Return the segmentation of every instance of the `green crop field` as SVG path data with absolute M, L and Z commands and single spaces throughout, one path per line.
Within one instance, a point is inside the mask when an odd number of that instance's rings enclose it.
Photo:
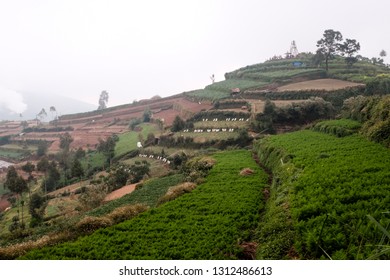
M 144 123 L 138 126 L 143 129 L 139 132 L 135 131 L 132 131 L 125 133 L 119 135 L 119 140 L 116 145 L 115 150 L 115 156 L 119 156 L 135 149 L 137 149 L 137 142 L 139 142 L 139 136 L 140 134 L 145 141 L 146 139 L 148 134 L 151 133 L 156 133 L 157 129 L 156 125 Z
M 198 99 L 205 99 L 214 101 L 215 100 L 222 99 L 230 97 L 231 92 L 215 90 L 207 89 L 198 89 L 200 90 L 196 90 L 189 92 L 188 92 L 184 94 L 190 97 L 194 97 Z
M 141 188 L 136 190 L 131 193 L 124 196 L 118 199 L 109 202 L 98 208 L 91 211 L 87 214 L 91 216 L 102 216 L 107 214 L 119 207 L 134 204 L 140 203 L 146 205 L 150 207 L 156 207 L 159 199 L 161 197 L 166 193 L 169 188 L 178 184 L 183 181 L 183 176 L 180 174 L 174 174 L 176 175 L 167 176 L 163 178 L 157 178 L 146 181 Z
M 206 89 L 211 90 L 222 91 L 226 92 L 231 93 L 231 89 L 238 88 L 242 91 L 248 89 L 252 88 L 256 88 L 264 86 L 268 84 L 267 82 L 256 81 L 254 80 L 234 79 L 229 79 L 222 81 L 213 83 L 213 84 L 206 86 Z
M 133 219 L 109 228 L 99 230 L 90 236 L 83 237 L 74 242 L 70 242 L 29 252 L 23 259 L 237 259 L 243 256 L 243 249 L 240 245 L 251 240 L 253 236 L 253 231 L 257 225 L 260 212 L 264 206 L 262 190 L 266 184 L 267 176 L 257 165 L 248 151 L 231 151 L 215 154 L 216 164 L 207 177 L 206 182 L 191 192 L 161 206 L 146 212 Z M 238 175 L 243 168 L 251 168 L 255 173 L 248 176 Z
M 361 127 L 363 125 L 357 121 L 352 120 L 348 119 L 340 119 L 338 120 L 334 120 L 324 121 L 316 123 L 313 127 L 313 130 L 327 133 L 332 134 L 336 136 L 341 137 L 353 134 L 357 132 Z
M 261 80 L 265 82 L 271 82 L 275 80 L 276 79 L 286 79 L 294 77 L 307 75 L 318 74 L 322 74 L 323 70 L 313 69 L 290 69 L 288 70 L 283 70 L 268 72 L 259 72 L 251 71 L 245 72 L 244 70 L 241 74 L 243 78 Z
M 336 137 L 332 135 L 313 131 L 307 130 L 293 133 L 266 138 L 257 143 L 258 152 L 261 159 L 274 172 L 276 196 L 283 197 L 282 202 L 288 206 L 292 219 L 292 228 L 295 233 L 294 244 L 290 244 L 298 251 L 301 258 L 306 259 L 330 258 L 335 259 L 389 258 L 389 240 L 380 229 L 367 216 L 372 216 L 386 228 L 390 221 L 390 151 L 379 144 L 371 142 L 356 134 L 343 137 Z M 347 123 L 348 127 L 354 127 L 354 123 Z M 382 252 L 386 249 L 387 253 Z
M 25 157 L 29 155 L 29 151 L 25 151 L 17 149 L 0 148 L 0 157 L 5 158 L 7 158 L 13 160 L 21 160 Z
M 249 122 L 246 121 L 246 119 L 243 121 L 225 121 L 225 119 L 222 121 L 215 121 L 210 120 L 202 122 L 195 122 L 194 124 L 194 128 L 197 129 L 201 129 L 205 130 L 209 129 L 226 128 L 226 129 L 233 128 L 244 128 L 249 126 Z

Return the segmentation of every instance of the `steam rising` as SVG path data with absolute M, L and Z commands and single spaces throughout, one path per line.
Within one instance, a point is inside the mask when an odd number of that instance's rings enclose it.
M 0 88 L 0 108 L 5 108 L 9 110 L 14 113 L 19 114 L 23 113 L 27 108 L 27 104 L 23 102 L 23 96 L 19 93 L 13 90 L 8 89 L 1 87 Z

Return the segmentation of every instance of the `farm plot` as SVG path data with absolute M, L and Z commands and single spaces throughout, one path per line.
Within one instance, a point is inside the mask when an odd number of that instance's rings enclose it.
M 137 142 L 143 139 L 146 139 L 148 134 L 151 133 L 156 133 L 158 130 L 157 126 L 153 124 L 142 124 L 139 126 L 142 130 L 138 132 L 136 131 L 132 131 L 125 133 L 119 135 L 119 140 L 116 145 L 115 150 L 115 156 L 119 156 L 124 154 L 132 150 L 137 149 Z
M 298 251 L 301 258 L 310 259 L 314 258 L 351 259 L 388 258 L 389 254 L 384 252 L 390 242 L 376 225 L 367 218 L 369 214 L 386 227 L 390 221 L 388 214 L 390 202 L 390 154 L 389 150 L 378 144 L 370 142 L 355 134 L 350 136 L 340 137 L 313 131 L 306 130 L 267 138 L 258 143 L 258 150 L 260 158 L 274 171 L 274 177 L 279 178 L 278 195 L 288 194 L 284 201 L 291 213 L 296 234 L 295 247 Z
M 214 155 L 217 163 L 210 172 L 206 182 L 191 192 L 161 206 L 146 212 L 133 219 L 122 223 L 115 226 L 100 230 L 89 236 L 81 238 L 76 241 L 32 251 L 22 258 L 26 259 L 238 259 L 244 257 L 244 246 L 252 237 L 252 231 L 256 226 L 259 216 L 259 212 L 263 207 L 263 201 L 262 190 L 266 183 L 268 177 L 257 165 L 248 151 L 231 151 Z M 238 173 L 244 168 L 251 168 L 255 173 L 248 176 L 242 176 Z
M 313 80 L 295 83 L 279 87 L 277 90 L 280 91 L 300 91 L 319 90 L 332 91 L 346 88 L 351 87 L 364 86 L 364 84 L 362 84 L 334 79 L 316 79 L 318 80 Z
M 235 120 L 231 118 L 225 118 L 227 119 L 214 121 L 211 119 L 205 119 L 204 121 L 200 122 L 195 122 L 194 125 L 194 129 L 198 129 L 197 130 L 201 129 L 205 130 L 210 129 L 218 129 L 227 128 L 225 129 L 235 128 L 235 129 L 248 127 L 249 118 L 236 118 Z
M 226 80 L 214 83 L 210 85 L 206 86 L 206 89 L 211 90 L 221 91 L 231 93 L 231 90 L 237 88 L 241 91 L 246 90 L 251 88 L 255 88 L 262 87 L 268 84 L 267 82 L 258 81 L 254 80 L 236 79 L 228 79 Z

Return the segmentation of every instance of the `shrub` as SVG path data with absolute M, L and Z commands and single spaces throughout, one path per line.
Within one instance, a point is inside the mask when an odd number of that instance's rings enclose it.
M 184 183 L 170 188 L 164 196 L 159 199 L 158 204 L 162 204 L 169 201 L 173 200 L 182 195 L 190 192 L 194 189 L 195 189 L 197 185 L 194 183 L 188 182 L 186 182 Z
M 87 216 L 80 221 L 75 225 L 75 229 L 79 232 L 81 233 L 88 234 L 93 232 L 100 228 L 103 228 L 111 226 L 113 224 L 112 220 L 106 217 L 95 217 Z
M 88 210 L 93 209 L 99 206 L 103 201 L 107 193 L 106 187 L 102 185 L 90 185 L 86 190 L 86 191 L 79 196 L 78 200 L 82 209 L 84 210 Z
M 125 206 L 117 208 L 110 213 L 106 217 L 114 223 L 116 224 L 121 222 L 132 218 L 143 212 L 148 211 L 149 207 L 143 204 L 137 204 L 133 205 Z

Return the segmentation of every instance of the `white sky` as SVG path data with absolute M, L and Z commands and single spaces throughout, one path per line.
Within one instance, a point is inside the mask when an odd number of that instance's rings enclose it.
M 16 91 L 23 92 L 37 92 L 64 95 L 98 105 L 98 99 L 102 90 L 107 90 L 110 96 L 108 106 L 128 103 L 155 95 L 166 96 L 204 87 L 211 82 L 210 75 L 215 74 L 217 81 L 224 79 L 224 73 L 248 65 L 262 62 L 274 55 L 282 55 L 289 49 L 291 41 L 295 39 L 299 51 L 316 51 L 316 40 L 321 39 L 324 29 L 333 29 L 341 32 L 345 38 L 356 39 L 361 45 L 360 54 L 367 57 L 378 57 L 382 48 L 390 55 L 390 0 L 352 1 L 329 0 L 325 1 L 301 0 L 290 1 L 272 0 L 219 0 L 159 0 L 75 0 L 0 0 L 0 87 L 8 89 L 1 94 L 0 99 L 5 99 L 4 92 Z

